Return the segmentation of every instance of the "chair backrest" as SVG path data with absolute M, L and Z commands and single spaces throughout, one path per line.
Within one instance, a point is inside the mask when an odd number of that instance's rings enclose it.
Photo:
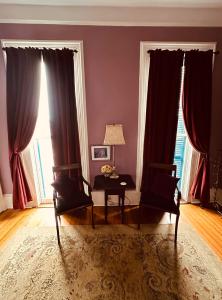
M 55 173 L 63 171 L 67 171 L 72 170 L 79 169 L 81 168 L 80 163 L 74 163 L 70 164 L 57 166 L 53 166 L 52 169 L 54 174 Z
M 63 165 L 57 166 L 53 166 L 52 168 L 54 180 L 57 173 L 65 172 L 65 171 L 69 173 L 70 173 L 70 172 L 75 170 L 79 172 L 81 171 L 81 167 L 80 163 L 74 163 L 70 164 Z
M 151 163 L 147 166 L 150 168 L 163 170 L 167 171 L 171 171 L 171 175 L 175 177 L 176 177 L 177 166 L 173 164 L 169 164 L 157 163 Z
M 57 166 L 53 166 L 52 168 L 54 181 L 58 175 L 64 174 L 73 179 L 75 179 L 79 182 L 78 183 L 79 190 L 83 190 L 83 184 L 81 176 L 81 164 L 79 163 L 74 163 L 70 164 L 63 165 Z
M 147 178 L 146 187 L 145 185 L 142 191 L 141 189 L 141 198 L 145 197 L 147 196 L 147 192 L 151 192 L 152 194 L 165 199 L 165 204 L 167 203 L 166 199 L 168 199 L 171 203 L 175 195 L 179 178 L 176 177 L 176 174 L 177 166 L 173 164 L 151 163 L 148 166 Z

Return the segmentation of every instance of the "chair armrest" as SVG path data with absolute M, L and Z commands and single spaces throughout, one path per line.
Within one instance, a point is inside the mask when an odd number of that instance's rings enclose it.
M 81 177 L 82 181 L 87 185 L 88 191 L 89 196 L 91 196 L 92 188 L 89 182 L 82 176 Z

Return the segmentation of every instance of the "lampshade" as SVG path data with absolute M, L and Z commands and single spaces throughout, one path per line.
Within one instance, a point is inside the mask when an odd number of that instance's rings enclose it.
M 106 128 L 104 142 L 103 144 L 106 145 L 121 145 L 125 144 L 125 140 L 123 134 L 123 126 L 120 124 L 115 124 L 111 125 L 106 125 Z

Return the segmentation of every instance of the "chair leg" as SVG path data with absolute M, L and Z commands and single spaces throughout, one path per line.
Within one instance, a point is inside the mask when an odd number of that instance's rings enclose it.
M 107 225 L 107 220 L 108 206 L 108 195 L 105 191 L 105 222 Z
M 140 225 L 141 215 L 141 205 L 139 205 L 138 212 L 138 231 L 140 229 Z
M 59 228 L 57 216 L 56 211 L 55 213 L 55 220 L 56 224 L 57 238 L 59 246 L 60 246 L 60 241 Z
M 94 220 L 93 206 L 93 205 L 92 203 L 91 210 L 91 218 L 92 224 L 92 228 L 95 229 Z
M 60 215 L 58 216 L 60 225 L 61 225 L 61 216 Z
M 175 243 L 177 243 L 177 237 L 178 225 L 180 214 L 178 214 L 176 218 L 175 231 Z

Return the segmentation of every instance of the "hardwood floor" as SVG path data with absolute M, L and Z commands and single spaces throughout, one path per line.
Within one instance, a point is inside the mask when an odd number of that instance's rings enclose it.
M 216 212 L 212 210 L 208 209 L 204 209 L 198 206 L 189 204 L 186 204 L 181 206 L 182 215 L 185 221 L 189 222 L 196 230 L 199 234 L 209 245 L 218 256 L 222 259 L 222 216 L 220 215 Z
M 189 222 L 209 245 L 218 256 L 222 258 L 222 217 L 215 212 L 207 209 L 203 209 L 198 206 L 187 204 L 181 206 L 181 217 L 185 222 Z M 55 226 L 54 213 L 54 209 L 51 207 L 43 207 L 39 208 L 27 209 L 22 211 L 18 210 L 10 210 L 0 213 L 0 246 L 4 244 L 9 238 L 15 234 L 18 229 L 23 227 Z M 62 216 L 62 226 L 77 224 L 90 224 L 90 208 L 84 210 L 80 210 L 71 215 L 66 215 Z M 152 211 L 146 211 L 143 215 L 142 223 L 159 223 L 163 218 L 162 214 Z M 125 222 L 128 224 L 133 224 L 137 223 L 137 207 L 129 206 L 125 208 Z M 108 222 L 110 224 L 117 224 L 121 222 L 120 212 L 118 207 L 109 207 Z M 96 224 L 104 224 L 104 207 L 94 207 L 95 219 Z

